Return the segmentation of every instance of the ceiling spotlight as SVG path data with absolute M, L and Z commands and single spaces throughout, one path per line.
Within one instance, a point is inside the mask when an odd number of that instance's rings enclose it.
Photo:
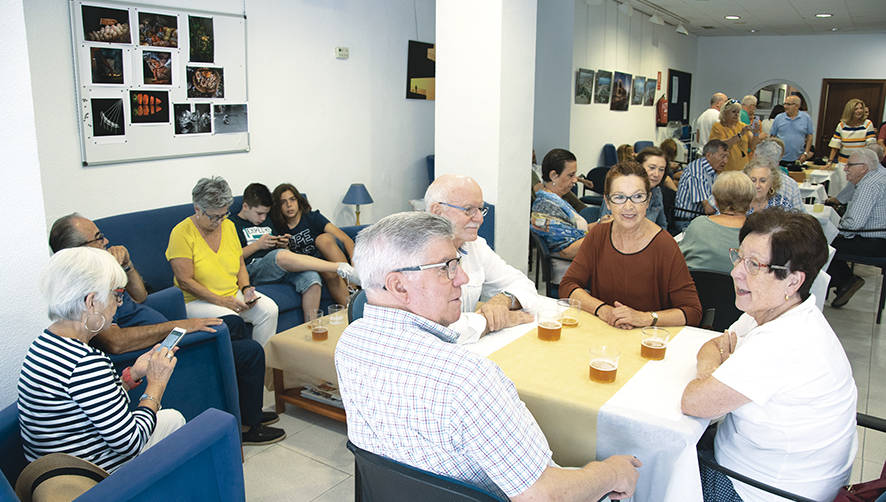
M 823 13 L 816 13 L 815 16 L 817 18 L 829 18 L 833 16 L 831 13 L 827 13 L 821 12 Z
M 633 15 L 633 8 L 631 0 L 626 0 L 620 4 L 618 8 L 619 11 L 629 17 Z
M 755 29 L 750 29 L 750 31 L 749 29 L 750 33 L 755 33 L 759 30 Z
M 740 16 L 736 15 L 727 15 L 723 17 L 728 20 L 740 20 L 741 18 Z
M 650 18 L 649 21 L 650 23 L 658 25 L 663 25 L 665 24 L 661 17 L 657 14 L 653 14 Z
M 831 31 L 834 32 L 838 31 L 838 28 L 837 27 L 833 27 L 832 26 Z
M 681 24 L 679 24 L 675 30 L 676 32 L 681 34 L 684 35 L 689 35 L 689 33 L 685 27 Z

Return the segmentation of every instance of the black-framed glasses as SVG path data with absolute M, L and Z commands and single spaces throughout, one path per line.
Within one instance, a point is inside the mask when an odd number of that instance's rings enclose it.
M 203 215 L 207 217 L 212 223 L 216 223 L 220 222 L 229 216 L 231 213 L 226 211 L 223 215 L 212 215 L 206 212 L 206 210 L 201 208 Z
M 444 202 L 440 202 L 440 204 L 460 210 L 464 212 L 467 217 L 471 218 L 475 217 L 478 213 L 482 216 L 485 217 L 488 212 L 488 208 L 486 207 L 479 208 L 475 207 L 464 207 L 449 203 Z
M 757 275 L 762 270 L 766 269 L 767 271 L 778 270 L 789 270 L 789 268 L 785 266 L 779 265 L 763 264 L 751 258 L 743 257 L 740 254 L 739 249 L 735 248 L 729 248 L 729 255 L 731 263 L 735 266 L 740 262 L 743 262 L 746 270 L 750 275 Z
M 91 244 L 97 242 L 102 241 L 106 238 L 105 237 L 102 232 L 97 232 L 96 237 L 90 240 L 86 241 L 81 244 L 80 243 L 80 247 L 87 246 Z
M 421 271 L 431 269 L 437 268 L 445 270 L 448 280 L 454 280 L 457 274 L 460 261 L 462 257 L 460 255 L 456 257 L 440 263 L 429 264 L 407 267 L 403 267 L 393 270 L 393 272 Z
M 118 306 L 122 305 L 124 297 L 125 289 L 126 288 L 117 288 L 111 291 L 114 295 Z
M 609 195 L 607 198 L 612 204 L 621 205 L 625 204 L 629 200 L 635 204 L 641 204 L 646 202 L 649 198 L 649 192 L 638 192 L 629 196 L 622 194 L 618 193 Z

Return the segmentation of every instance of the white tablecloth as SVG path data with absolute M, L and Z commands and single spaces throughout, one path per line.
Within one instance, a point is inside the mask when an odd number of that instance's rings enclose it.
M 840 217 L 832 207 L 828 206 L 823 206 L 821 212 L 815 212 L 814 208 L 815 206 L 811 204 L 804 204 L 806 212 L 816 218 L 821 225 L 829 245 L 838 234 L 838 229 L 840 221 Z
M 835 164 L 834 168 L 830 170 L 818 169 L 813 169 L 809 171 L 808 178 L 808 182 L 812 184 L 821 184 L 828 180 L 827 196 L 836 196 L 846 185 L 847 181 L 844 170 L 845 164 Z
M 702 501 L 702 496 L 695 447 L 709 421 L 683 415 L 680 408 L 683 389 L 696 375 L 696 354 L 702 344 L 719 333 L 686 326 L 671 343 L 664 361 L 650 361 L 600 409 L 597 419 L 597 458 L 602 459 L 615 454 L 633 454 L 644 462 L 633 501 Z M 488 356 L 526 333 L 535 323 L 530 323 L 499 331 L 465 347 L 478 354 Z
M 799 183 L 800 194 L 801 192 L 801 198 L 805 200 L 810 197 L 814 199 L 815 203 L 823 203 L 827 198 L 827 193 L 822 185 L 814 185 L 807 182 Z

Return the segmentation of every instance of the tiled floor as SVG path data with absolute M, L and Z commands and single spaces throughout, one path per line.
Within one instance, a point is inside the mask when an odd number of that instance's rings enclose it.
M 281 501 L 306 501 L 331 502 L 350 501 L 354 499 L 353 458 L 345 446 L 347 437 L 345 425 L 289 405 L 278 426 L 287 430 L 287 439 L 275 445 L 260 447 L 246 447 L 244 470 L 247 498 L 250 502 Z M 826 306 L 824 312 L 841 341 L 851 362 L 858 389 L 858 410 L 879 417 L 886 417 L 886 343 L 886 322 L 879 326 L 874 323 L 880 284 L 879 269 L 859 266 L 855 271 L 866 279 L 865 287 L 859 290 L 848 304 L 839 310 Z M 878 477 L 886 456 L 886 434 L 860 429 L 858 455 L 853 469 L 851 483 Z M 266 393 L 265 403 L 270 410 L 274 400 L 271 393 Z

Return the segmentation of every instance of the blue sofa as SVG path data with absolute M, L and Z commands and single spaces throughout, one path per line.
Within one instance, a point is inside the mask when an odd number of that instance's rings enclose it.
M 162 290 L 173 286 L 173 273 L 165 257 L 170 232 L 175 225 L 194 213 L 193 203 L 122 214 L 95 220 L 96 224 L 113 245 L 125 245 L 129 251 L 131 258 L 144 280 L 149 292 Z M 301 295 L 288 283 L 279 282 L 257 286 L 257 290 L 275 301 L 279 307 L 278 332 L 283 331 L 304 322 L 301 304 Z M 231 214 L 239 213 L 242 203 L 242 197 L 237 195 L 230 209 Z M 353 239 L 363 226 L 342 227 L 341 229 Z M 325 287 L 321 303 L 323 309 L 333 302 Z
M 125 464 L 107 478 L 75 500 L 82 502 L 115 500 L 122 501 L 213 500 L 224 501 L 245 501 L 245 487 L 241 462 L 239 422 L 230 414 L 214 409 L 208 409 L 164 440 Z M 20 473 L 27 463 L 24 457 L 19 426 L 17 404 L 14 403 L 0 412 L 0 467 L 4 475 L 0 488 L 0 502 L 18 502 L 13 487 Z

